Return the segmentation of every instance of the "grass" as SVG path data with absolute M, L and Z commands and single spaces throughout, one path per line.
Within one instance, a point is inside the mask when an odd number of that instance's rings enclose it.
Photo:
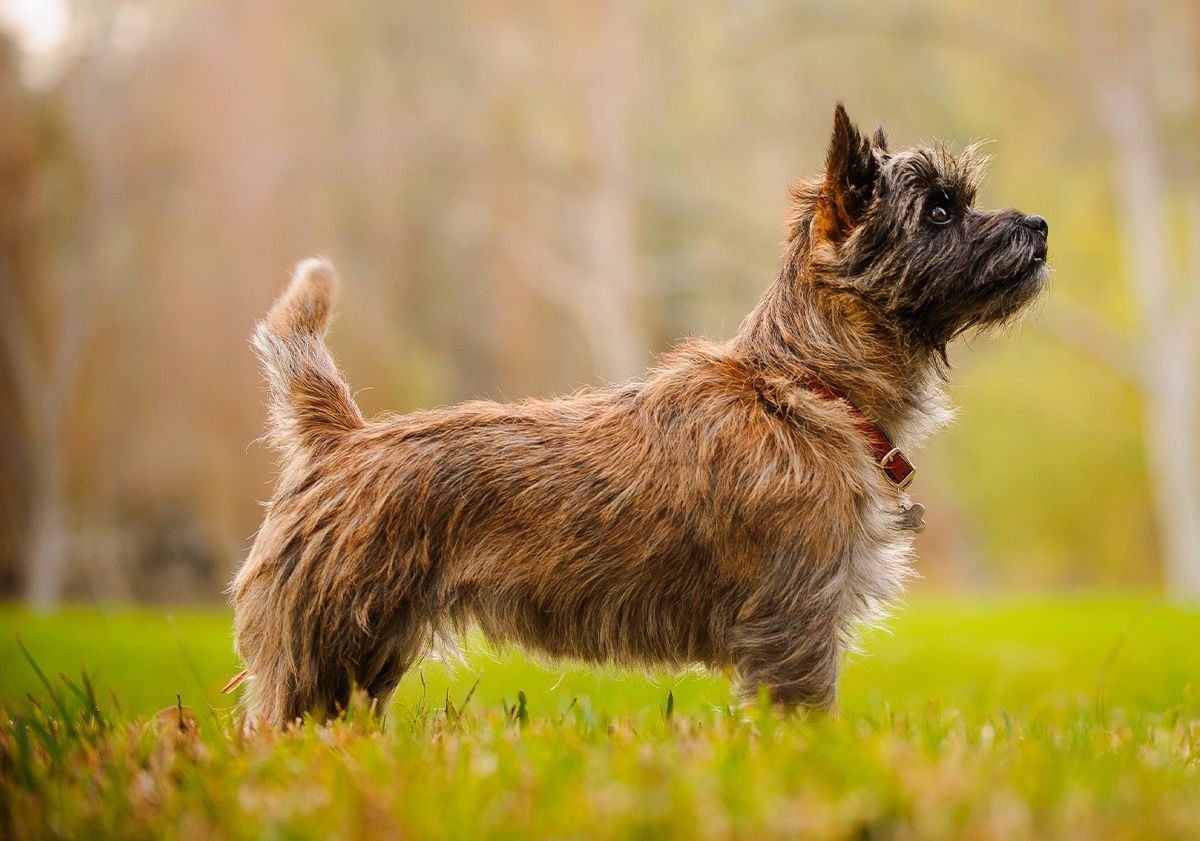
M 1200 613 L 1147 600 L 917 601 L 891 622 L 891 633 L 873 633 L 845 669 L 838 717 L 778 716 L 764 704 L 737 708 L 722 674 L 647 675 L 539 664 L 515 652 L 472 648 L 466 664 L 452 669 L 431 661 L 405 680 L 383 724 L 359 708 L 334 725 L 281 734 L 240 735 L 219 687 L 238 668 L 230 652 L 229 617 L 220 611 L 124 612 L 69 611 L 46 619 L 12 607 L 0 611 L 0 838 L 82 837 L 287 838 L 907 838 L 1200 838 Z

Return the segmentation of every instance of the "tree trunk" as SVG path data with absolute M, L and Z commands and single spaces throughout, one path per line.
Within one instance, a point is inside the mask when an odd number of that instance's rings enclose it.
M 33 478 L 33 497 L 31 507 L 31 530 L 27 537 L 26 600 L 35 611 L 49 612 L 55 609 L 61 601 L 67 569 L 68 537 L 66 455 L 58 424 L 51 422 L 50 428 L 44 429 L 35 464 L 36 474 Z
M 620 380 L 641 372 L 647 362 L 648 344 L 642 322 L 642 298 L 638 276 L 634 194 L 633 113 L 638 33 L 636 9 L 623 0 L 598 6 L 594 46 L 586 73 L 585 114 L 591 181 L 586 207 L 587 229 L 585 247 L 586 276 L 584 326 L 599 373 L 609 380 Z
M 1086 82 L 1114 151 L 1113 186 L 1122 241 L 1123 268 L 1139 315 L 1140 335 L 1132 350 L 1134 370 L 1143 395 L 1144 436 L 1149 479 L 1160 539 L 1166 589 L 1175 597 L 1191 599 L 1200 596 L 1200 448 L 1197 444 L 1197 380 L 1200 375 L 1196 336 L 1196 297 L 1188 291 L 1185 271 L 1173 272 L 1170 207 L 1172 185 L 1187 191 L 1187 181 L 1168 176 L 1169 145 L 1159 129 L 1160 114 L 1154 111 L 1154 61 L 1159 49 L 1153 38 L 1167 29 L 1153 19 L 1160 10 L 1152 3 L 1130 0 L 1121 31 L 1105 32 L 1095 8 L 1079 0 L 1070 6 L 1085 62 Z
M 1142 339 L 1137 343 L 1142 371 L 1144 429 L 1148 470 L 1163 555 L 1165 585 L 1173 595 L 1186 598 L 1200 597 L 1200 494 L 1195 477 L 1200 465 L 1200 452 L 1197 448 L 1196 397 L 1197 362 L 1191 312 L 1180 304 L 1171 271 L 1167 184 L 1162 145 L 1154 129 L 1153 116 L 1130 84 L 1109 93 L 1108 122 L 1118 159 L 1116 185 L 1121 226 L 1126 233 L 1123 261 L 1141 311 Z
M 1196 444 L 1196 366 L 1185 362 L 1190 356 L 1194 361 L 1194 343 L 1176 326 L 1148 343 L 1146 362 L 1153 370 L 1147 372 L 1146 406 L 1147 456 L 1163 554 L 1165 583 L 1172 596 L 1189 599 L 1200 597 L 1200 494 L 1195 477 L 1200 461 Z

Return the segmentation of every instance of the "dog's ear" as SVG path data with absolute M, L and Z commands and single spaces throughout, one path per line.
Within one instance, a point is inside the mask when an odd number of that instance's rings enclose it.
M 858 223 L 874 196 L 879 172 L 878 152 L 886 153 L 886 136 L 880 127 L 869 143 L 851 122 L 842 104 L 838 103 L 834 115 L 834 123 L 827 159 L 824 181 L 820 190 L 813 225 L 814 238 L 837 244 L 846 239 Z
M 877 124 L 876 128 L 871 137 L 871 145 L 877 154 L 886 158 L 888 151 L 888 139 L 887 134 L 882 124 Z

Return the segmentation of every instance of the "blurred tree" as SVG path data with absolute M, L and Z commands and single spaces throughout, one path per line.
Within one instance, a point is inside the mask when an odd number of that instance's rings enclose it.
M 1147 585 L 1157 582 L 1153 499 L 1172 586 L 1185 590 L 1195 501 L 1195 307 L 1197 222 L 1196 5 L 1186 0 L 1070 7 L 1019 0 L 1019 12 L 982 0 L 923 0 L 901 4 L 707 0 L 558 4 L 543 0 L 463 0 L 421 5 L 368 0 L 336 6 L 314 0 L 96 0 L 75 3 L 60 72 L 42 89 L 20 91 L 11 68 L 0 82 L 3 255 L 2 423 L 20 428 L 4 441 L 5 508 L 27 547 L 36 522 L 66 521 L 67 532 L 116 533 L 112 576 L 137 580 L 136 594 L 152 597 L 161 577 L 178 595 L 216 596 L 254 527 L 271 477 L 268 453 L 248 443 L 262 431 L 260 377 L 244 339 L 299 257 L 323 250 L 343 268 L 347 293 L 330 341 L 367 410 L 417 408 L 486 394 L 510 399 L 638 373 L 651 351 L 688 332 L 727 337 L 772 275 L 788 180 L 821 166 L 832 101 L 842 97 L 862 121 L 883 120 L 898 143 L 984 134 L 1000 141 L 986 203 L 1017 203 L 1050 217 L 1056 277 L 1043 322 L 1105 363 L 1104 369 L 1028 332 L 1019 342 L 955 347 L 955 393 L 965 417 L 921 455 L 932 518 L 922 551 L 931 579 L 1010 586 Z M 68 592 L 99 562 L 74 538 L 38 589 Z M 28 121 L 34 101 L 61 127 L 59 140 Z M 35 484 L 63 504 L 32 517 Z M 45 165 L 67 146 L 79 177 Z M 121 597 L 120 587 L 96 584 L 87 595 Z M 1143 325 L 1128 339 L 1130 309 Z
M 30 353 L 23 305 L 18 311 L 16 285 L 27 286 L 27 280 L 19 279 L 30 272 L 31 246 L 26 218 L 32 153 L 25 98 L 19 82 L 15 45 L 0 33 L 0 210 L 0 329 L 4 334 L 0 372 L 0 486 L 0 560 L 0 577 L 5 591 L 14 592 L 25 577 L 21 568 L 28 531 L 26 524 L 30 513 L 27 486 L 23 480 L 32 456 L 25 427 L 26 417 L 16 384 L 18 355 L 25 356 Z
M 7 449 L 19 446 L 22 439 L 27 447 L 26 472 L 20 479 L 24 499 L 14 501 L 28 515 L 28 528 L 18 535 L 24 561 L 22 576 L 27 600 L 38 609 L 49 609 L 58 603 L 66 573 L 71 533 L 68 424 L 75 410 L 85 353 L 95 325 L 93 302 L 87 291 L 59 282 L 61 278 L 46 267 L 38 222 L 44 213 L 45 170 L 63 153 L 61 133 L 50 126 L 39 126 L 32 98 L 21 88 L 8 39 L 0 39 L 0 191 L 5 199 L 0 204 L 0 330 L 9 382 L 22 421 L 20 438 L 7 440 Z
M 1195 141 L 1200 119 L 1200 16 L 1196 4 L 1133 0 L 1111 5 L 1074 0 L 1070 7 L 1082 61 L 1075 63 L 1086 98 L 1112 148 L 1112 174 L 1124 275 L 1131 286 L 1139 325 L 1131 342 L 1089 317 L 1091 344 L 1117 370 L 1130 376 L 1143 392 L 1148 466 L 1162 544 L 1167 585 L 1177 596 L 1200 597 L 1200 418 L 1197 401 L 1200 384 L 1200 183 L 1200 152 Z M 1186 217 L 1180 242 L 1175 242 L 1178 215 Z
M 578 283 L 565 288 L 589 343 L 602 376 L 614 381 L 642 373 L 649 357 L 643 324 L 642 279 L 637 257 L 634 169 L 635 90 L 639 71 L 640 25 L 636 4 L 629 0 L 616 0 L 588 7 L 583 23 L 592 40 L 582 51 L 586 63 L 580 93 L 584 114 L 584 145 L 587 164 L 583 227 L 585 273 Z
M 638 261 L 635 143 L 640 22 L 637 6 L 624 0 L 567 10 L 542 17 L 522 34 L 511 3 L 478 2 L 475 30 L 488 45 L 485 99 L 491 106 L 492 127 L 501 135 L 510 124 L 505 117 L 538 72 L 548 77 L 551 64 L 560 65 L 561 103 L 579 148 L 555 150 L 550 160 L 532 160 L 531 171 L 516 169 L 520 157 L 494 140 L 486 145 L 492 153 L 482 175 L 491 212 L 489 232 L 498 238 L 489 245 L 497 261 L 489 270 L 502 280 L 507 269 L 520 277 L 522 283 L 569 317 L 585 340 L 594 366 L 590 374 L 615 382 L 642 372 L 649 357 L 642 275 Z M 528 205 L 533 198 L 523 185 L 548 164 L 559 169 L 560 192 L 545 203 L 565 208 L 555 215 Z M 529 119 L 518 142 L 526 152 L 535 145 L 539 122 Z M 538 49 L 535 67 L 520 67 L 519 52 Z M 538 36 L 551 47 L 528 43 Z M 509 287 L 505 290 L 519 301 L 520 293 Z

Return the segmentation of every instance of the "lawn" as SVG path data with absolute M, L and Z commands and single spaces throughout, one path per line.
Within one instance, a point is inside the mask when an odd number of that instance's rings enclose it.
M 426 663 L 406 679 L 382 724 L 360 709 L 328 728 L 310 725 L 289 734 L 240 735 L 220 686 L 238 668 L 230 652 L 229 615 L 219 610 L 104 612 L 74 609 L 46 619 L 13 607 L 0 610 L 0 838 L 70 837 L 297 838 L 878 838 L 1013 839 L 1200 838 L 1200 613 L 1147 598 L 1034 601 L 918 600 L 902 610 L 884 632 L 871 633 L 844 671 L 839 715 L 781 717 L 764 705 L 737 707 L 725 676 L 700 672 L 652 675 L 537 663 L 515 651 L 470 646 L 465 664 Z M 17 635 L 54 689 L 48 691 L 19 648 Z

